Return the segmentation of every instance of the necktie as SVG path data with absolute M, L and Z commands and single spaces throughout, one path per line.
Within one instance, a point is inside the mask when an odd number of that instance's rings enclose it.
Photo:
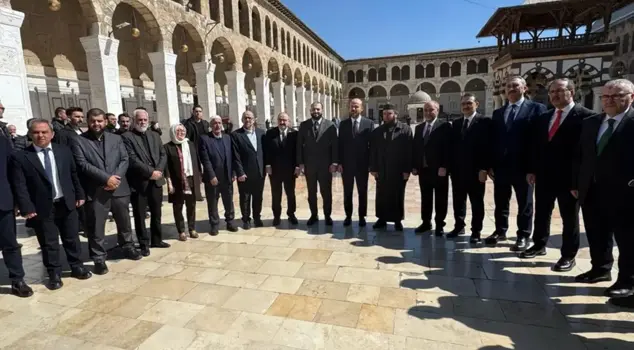
M 318 122 L 314 122 L 313 125 L 313 130 L 315 138 L 318 136 L 319 132 L 319 124 Z
M 607 120 L 608 123 L 608 127 L 603 134 L 600 139 L 597 146 L 597 155 L 601 156 L 600 155 L 607 145 L 611 136 L 612 136 L 614 129 L 614 124 L 616 120 L 612 118 L 611 118 Z
M 354 120 L 353 127 L 353 137 L 356 137 L 358 133 L 358 120 Z
M 507 130 L 510 130 L 515 118 L 516 114 L 517 105 L 514 104 L 511 106 L 511 110 L 507 118 L 506 124 Z
M 54 178 L 53 177 L 52 163 L 49 155 L 50 149 L 46 148 L 41 150 L 44 154 L 44 169 L 48 179 L 52 186 L 53 194 L 55 196 Z
M 430 123 L 426 123 L 425 131 L 423 135 L 423 138 L 426 139 L 430 134 L 431 129 L 431 125 Z
M 466 133 L 469 125 L 469 119 L 465 118 L 464 119 L 461 132 L 461 133 L 463 137 Z
M 556 113 L 556 117 L 552 125 L 549 130 L 549 141 L 551 141 L 558 129 L 560 127 L 562 115 L 562 110 L 557 110 Z
M 281 140 L 283 143 L 286 139 L 286 131 L 282 131 L 281 134 Z

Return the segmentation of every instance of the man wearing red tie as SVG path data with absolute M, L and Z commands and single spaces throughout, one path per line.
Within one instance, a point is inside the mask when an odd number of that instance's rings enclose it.
M 533 239 L 533 246 L 519 255 L 523 258 L 532 258 L 546 254 L 546 247 L 550 234 L 550 227 L 551 217 L 555 202 L 557 200 L 563 224 L 561 258 L 552 268 L 556 271 L 570 271 L 575 265 L 575 257 L 579 248 L 579 207 L 577 199 L 570 193 L 571 185 L 571 175 L 579 171 L 574 169 L 572 160 L 579 141 L 582 120 L 595 113 L 574 102 L 575 88 L 574 83 L 567 78 L 553 80 L 549 86 L 549 96 L 551 104 L 555 107 L 533 120 L 533 147 L 528 158 L 527 181 L 530 185 L 535 185 L 535 215 Z

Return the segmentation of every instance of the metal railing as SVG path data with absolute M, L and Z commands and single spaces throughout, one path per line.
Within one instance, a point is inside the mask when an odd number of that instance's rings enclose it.
M 607 34 L 603 32 L 598 33 L 593 33 L 581 34 L 573 36 L 547 37 L 532 39 L 525 39 L 514 42 L 507 46 L 502 47 L 499 53 L 499 58 L 507 54 L 521 51 L 542 50 L 557 49 L 580 46 L 592 45 L 606 43 L 607 39 Z

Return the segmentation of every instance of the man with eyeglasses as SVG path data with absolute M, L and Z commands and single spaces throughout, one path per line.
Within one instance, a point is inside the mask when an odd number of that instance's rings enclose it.
M 546 246 L 549 239 L 551 218 L 555 202 L 557 201 L 563 225 L 561 253 L 561 259 L 553 266 L 553 270 L 559 272 L 570 271 L 575 265 L 575 257 L 578 251 L 580 242 L 579 233 L 579 207 L 577 199 L 570 194 L 571 182 L 571 174 L 576 174 L 576 170 L 572 170 L 572 162 L 580 137 L 582 121 L 586 118 L 594 114 L 594 112 L 574 102 L 575 86 L 573 82 L 565 77 L 551 82 L 548 87 L 549 99 L 554 108 L 536 118 L 533 122 L 532 148 L 529 154 L 526 179 L 529 184 L 535 186 L 535 214 L 533 240 L 533 246 L 520 254 L 521 258 L 531 258 L 546 255 Z
M 634 130 L 634 111 L 631 107 L 634 97 L 634 84 L 625 78 L 607 82 L 602 89 L 601 101 L 604 112 L 583 120 L 578 153 L 574 163 L 579 174 L 573 177 L 572 193 L 581 204 L 587 237 L 590 249 L 592 269 L 575 277 L 576 282 L 593 283 L 612 280 L 611 271 L 613 263 L 613 235 L 619 250 L 617 281 L 603 292 L 606 296 L 617 299 L 626 298 L 625 300 L 614 300 L 614 303 L 634 307 L 634 217 L 631 212 L 634 205 Z

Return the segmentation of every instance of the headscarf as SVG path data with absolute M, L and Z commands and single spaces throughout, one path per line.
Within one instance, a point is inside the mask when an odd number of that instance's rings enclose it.
M 182 140 L 178 140 L 176 136 L 176 129 L 180 126 L 184 128 L 183 124 L 175 124 L 170 127 L 170 138 L 172 142 L 176 145 L 180 145 L 181 147 L 180 149 L 182 153 L 181 167 L 183 175 L 183 179 L 189 176 L 193 176 L 193 167 L 191 154 L 189 146 L 189 141 L 187 137 Z

